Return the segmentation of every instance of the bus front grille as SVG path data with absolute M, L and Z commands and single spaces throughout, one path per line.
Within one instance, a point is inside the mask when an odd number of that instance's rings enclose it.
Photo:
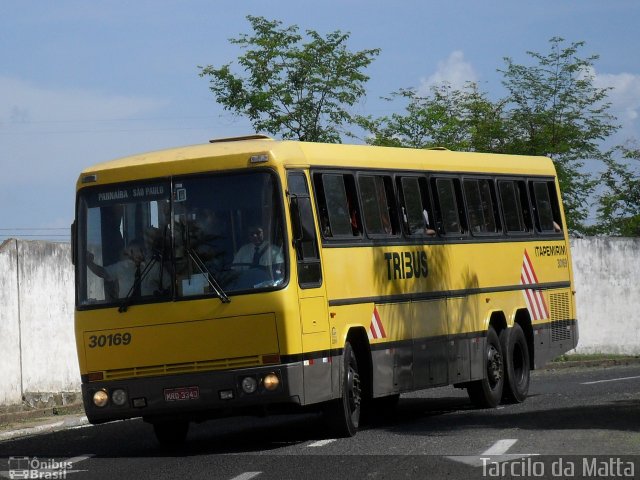
M 104 380 L 113 380 L 136 377 L 144 377 L 186 373 L 213 370 L 221 370 L 252 367 L 262 365 L 262 356 L 253 356 L 225 359 L 209 360 L 172 364 L 137 367 L 107 370 L 104 375 Z

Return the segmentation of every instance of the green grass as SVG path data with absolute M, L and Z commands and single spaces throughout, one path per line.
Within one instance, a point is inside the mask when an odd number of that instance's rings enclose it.
M 640 356 L 636 355 L 612 354 L 563 354 L 552 361 L 555 362 L 586 361 L 620 360 L 636 359 L 640 358 Z

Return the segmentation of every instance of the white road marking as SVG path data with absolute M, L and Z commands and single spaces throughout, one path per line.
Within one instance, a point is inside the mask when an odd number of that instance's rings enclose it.
M 326 439 L 324 440 L 320 440 L 312 443 L 307 446 L 309 447 L 321 447 L 336 441 L 336 439 Z
M 634 376 L 630 377 L 623 377 L 619 378 L 602 380 L 586 382 L 580 383 L 583 385 L 589 385 L 608 382 L 621 381 L 635 379 L 639 379 L 640 377 L 640 376 Z
M 241 474 L 229 480 L 249 480 L 256 477 L 262 473 L 263 472 L 245 472 Z
M 519 440 L 515 439 L 502 439 L 495 443 L 481 454 L 473 456 L 446 456 L 445 458 L 471 466 L 476 467 L 480 467 L 489 462 L 502 462 L 511 461 L 537 455 L 539 454 L 520 454 L 522 453 L 511 454 L 505 453 Z
M 519 440 L 515 439 L 503 439 L 498 441 L 492 446 L 480 455 L 481 456 L 503 455 Z

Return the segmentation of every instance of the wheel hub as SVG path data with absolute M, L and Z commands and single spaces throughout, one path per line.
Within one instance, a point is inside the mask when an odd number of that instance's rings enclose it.
M 351 411 L 355 410 L 360 406 L 361 400 L 361 386 L 360 381 L 359 374 L 349 367 L 348 378 L 348 388 L 349 402 Z
M 487 364 L 487 368 L 488 378 L 492 385 L 496 384 L 502 379 L 503 371 L 503 361 L 502 357 L 500 353 L 494 346 L 490 346 L 488 352 Z

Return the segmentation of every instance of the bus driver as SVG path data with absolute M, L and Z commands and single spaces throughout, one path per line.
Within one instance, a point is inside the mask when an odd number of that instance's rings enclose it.
M 256 226 L 249 229 L 249 242 L 241 247 L 236 254 L 233 261 L 233 267 L 242 270 L 256 268 L 276 266 L 275 274 L 279 273 L 280 267 L 284 262 L 282 251 L 279 247 L 272 245 L 269 241 L 264 238 L 264 231 L 262 227 Z

